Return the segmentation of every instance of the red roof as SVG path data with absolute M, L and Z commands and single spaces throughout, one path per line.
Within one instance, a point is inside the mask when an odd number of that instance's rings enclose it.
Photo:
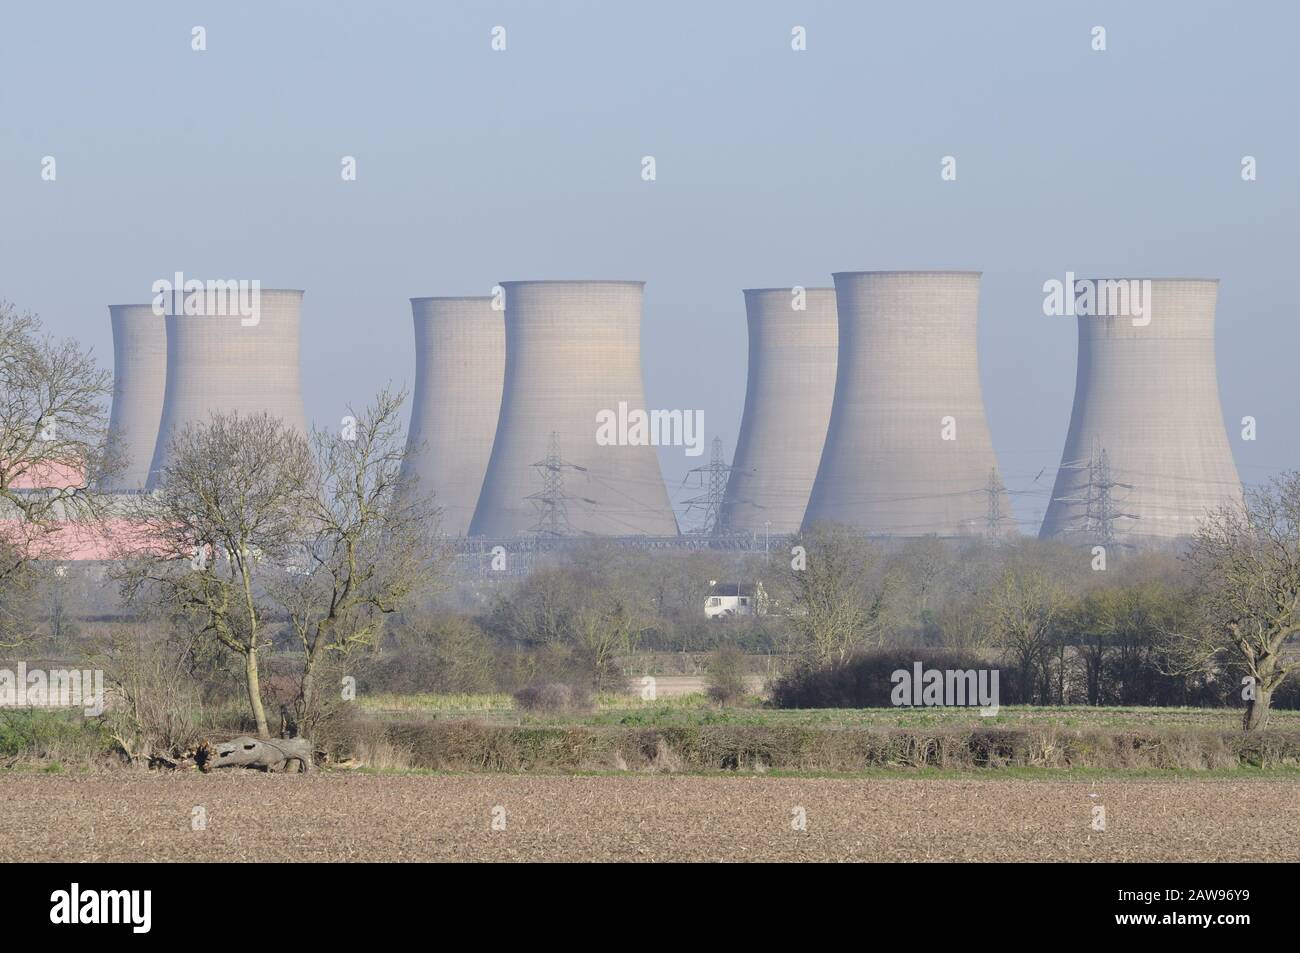
M 0 538 L 20 547 L 25 544 L 31 558 L 42 560 L 65 561 L 93 561 L 113 559 L 125 550 L 136 551 L 147 549 L 148 536 L 146 529 L 125 519 L 116 518 L 101 522 L 69 521 L 56 524 L 51 532 L 43 532 L 18 519 L 0 520 Z
M 35 461 L 24 472 L 14 477 L 10 485 L 14 489 L 24 490 L 41 489 L 60 489 L 80 487 L 85 485 L 84 473 L 77 465 L 61 463 L 56 461 Z

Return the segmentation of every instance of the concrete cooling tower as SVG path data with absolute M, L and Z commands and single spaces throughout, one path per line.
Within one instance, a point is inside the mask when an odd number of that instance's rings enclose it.
M 434 505 L 441 509 L 440 533 L 464 537 L 473 516 L 491 453 L 501 405 L 505 359 L 505 332 L 502 312 L 493 310 L 491 297 L 411 298 L 416 346 L 416 374 L 406 455 L 401 478 L 421 496 L 432 496 Z
M 976 329 L 980 274 L 975 272 L 924 271 L 843 273 L 834 274 L 839 324 L 838 365 L 833 406 L 824 450 L 804 522 L 805 529 L 822 522 L 858 528 L 872 534 L 907 536 L 1005 533 L 1011 526 L 1011 510 L 1000 480 L 984 410 L 978 368 Z
M 834 288 L 811 288 L 803 291 L 803 310 L 795 310 L 799 300 L 791 288 L 744 291 L 749 333 L 748 377 L 742 424 L 719 521 L 722 532 L 792 534 L 800 529 L 821 457 L 835 390 L 838 329 Z
M 1077 379 L 1072 413 L 1061 466 L 1039 536 L 1097 543 L 1135 543 L 1190 536 L 1206 513 L 1221 506 L 1242 503 L 1242 490 L 1223 422 L 1216 376 L 1214 327 L 1218 282 L 1214 279 L 1150 279 L 1147 313 L 1137 318 L 1108 309 L 1108 316 L 1079 315 Z
M 150 469 L 148 488 L 153 489 L 166 462 L 172 436 L 191 424 L 203 424 L 216 412 L 249 415 L 266 412 L 303 431 L 308 429 L 301 396 L 299 360 L 299 331 L 302 290 L 260 290 L 260 308 L 256 324 L 245 324 L 240 315 L 189 315 L 174 312 L 166 315 L 167 359 L 166 387 L 159 432 Z
M 640 329 L 643 282 L 616 281 L 527 281 L 504 283 L 506 356 L 501 409 L 491 456 L 470 531 L 475 536 L 504 537 L 537 533 L 548 535 L 676 535 L 677 527 L 653 446 L 623 442 L 600 444 L 597 440 L 598 415 L 646 409 L 640 362 Z
M 109 306 L 114 345 L 113 395 L 108 437 L 108 452 L 119 468 L 101 483 L 100 489 L 111 492 L 141 491 L 146 484 L 157 438 L 166 385 L 167 351 L 165 318 L 153 313 L 151 304 Z

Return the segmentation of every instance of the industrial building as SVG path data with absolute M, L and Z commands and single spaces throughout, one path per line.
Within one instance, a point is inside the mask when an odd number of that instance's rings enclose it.
M 302 290 L 260 290 L 258 317 L 254 323 L 239 315 L 185 314 L 175 307 L 165 316 L 167 348 L 166 383 L 158 435 L 150 467 L 148 488 L 153 490 L 166 463 L 173 434 L 180 433 L 186 426 L 204 424 L 214 413 L 269 414 L 306 433 L 308 428 L 301 395 L 299 360 L 299 331 Z
M 981 396 L 976 338 L 980 274 L 954 271 L 837 272 L 834 288 L 764 288 L 744 291 L 750 345 L 744 413 L 734 460 L 714 503 L 717 534 L 787 535 L 826 521 L 889 537 L 1002 535 L 1015 525 L 994 454 Z M 679 532 L 653 445 L 643 440 L 598 438 L 600 415 L 647 411 L 640 360 L 643 283 L 626 281 L 524 281 L 504 283 L 504 314 L 489 297 L 412 298 L 417 370 L 402 481 L 433 497 L 444 536 L 491 538 L 587 536 L 670 539 Z M 1189 536 L 1208 511 L 1243 498 L 1223 422 L 1215 370 L 1214 323 L 1218 284 L 1213 279 L 1146 279 L 1151 288 L 1143 317 L 1078 311 L 1078 376 L 1069 430 L 1041 537 L 1138 544 Z M 115 370 L 108 448 L 121 465 L 101 488 L 125 493 L 155 486 L 173 434 L 218 412 L 269 413 L 306 432 L 299 375 L 300 291 L 260 290 L 258 317 L 155 313 L 151 304 L 111 306 Z
M 107 445 L 108 456 L 115 468 L 99 483 L 102 490 L 117 492 L 141 491 L 146 485 L 158 435 L 167 377 L 167 340 L 165 318 L 153 312 L 152 304 L 109 305 L 113 337 L 114 366 L 112 402 Z
M 646 410 L 640 358 L 640 331 L 644 282 L 629 281 L 518 281 L 504 283 L 506 356 L 500 416 L 485 479 L 470 528 L 470 535 L 496 537 L 527 535 L 670 536 L 678 531 L 654 447 L 645 443 L 597 441 L 597 417 L 624 408 Z
M 805 530 L 821 521 L 853 527 L 871 534 L 897 536 L 1001 534 L 1012 526 L 1011 510 L 1001 483 L 982 400 L 976 338 L 980 273 L 953 271 L 835 273 L 834 278 L 839 330 L 837 373 L 833 404 L 824 450 L 803 523 Z
M 1242 489 L 1224 426 L 1217 383 L 1214 334 L 1218 279 L 1144 279 L 1150 282 L 1146 313 L 1138 320 L 1122 314 L 1078 316 L 1078 363 L 1073 407 L 1060 468 L 1039 536 L 1099 543 L 1157 541 L 1193 535 L 1199 520 L 1214 508 L 1242 503 Z
M 835 292 L 832 288 L 772 288 L 744 290 L 748 330 L 748 374 L 742 424 L 718 522 L 719 532 L 790 534 L 800 529 L 822 455 L 835 391 L 838 331 Z
M 439 532 L 448 536 L 464 536 L 469 530 L 491 453 L 501 405 L 505 366 L 505 331 L 502 311 L 494 310 L 492 297 L 427 297 L 411 299 L 416 349 L 416 374 L 402 479 L 405 486 L 431 500 L 439 510 Z

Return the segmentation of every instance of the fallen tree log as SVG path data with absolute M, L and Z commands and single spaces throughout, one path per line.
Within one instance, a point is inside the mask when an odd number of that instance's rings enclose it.
M 242 736 L 212 746 L 207 741 L 200 747 L 195 759 L 201 770 L 207 772 L 215 768 L 236 767 L 256 768 L 265 771 L 288 771 L 290 763 L 296 763 L 300 772 L 311 772 L 314 768 L 314 754 L 310 742 L 303 738 L 283 739 L 265 739 L 248 736 Z

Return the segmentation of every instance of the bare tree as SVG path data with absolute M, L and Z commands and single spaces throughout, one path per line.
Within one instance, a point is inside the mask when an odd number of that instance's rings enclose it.
M 936 615 L 935 621 L 945 647 L 961 651 L 978 652 L 989 645 L 991 636 L 988 607 L 984 602 L 971 601 L 952 601 L 942 607 Z
M 1126 588 L 1118 586 L 1099 586 L 1084 594 L 1063 616 L 1063 641 L 1067 640 L 1074 645 L 1082 668 L 1087 705 L 1101 705 L 1105 694 L 1107 661 L 1115 641 L 1139 612 L 1136 595 Z
M 587 592 L 570 617 L 569 630 L 575 653 L 591 676 L 593 687 L 598 691 L 607 690 L 621 680 L 615 670 L 617 659 L 633 650 L 638 637 L 648 625 L 647 618 L 632 592 L 614 580 L 609 580 Z
M 893 575 L 898 581 L 896 588 L 896 614 L 904 624 L 917 631 L 923 631 L 935 618 L 936 606 L 957 575 L 958 553 L 948 541 L 929 536 L 908 541 L 892 562 Z
M 532 647 L 556 646 L 564 642 L 574 607 L 580 599 L 579 583 L 574 574 L 567 566 L 541 565 L 520 582 L 506 595 L 497 597 L 490 613 L 490 628 L 504 637 Z
M 1009 656 L 1018 671 L 1022 690 L 1027 700 L 1035 695 L 1045 704 L 1051 695 L 1051 656 L 1060 618 L 1068 603 L 1068 595 L 1059 573 L 1037 561 L 1031 548 L 1017 558 L 1013 556 L 989 592 L 985 611 L 995 639 Z
M 887 585 L 875 570 L 880 558 L 868 541 L 846 528 L 820 525 L 799 540 L 807 558 L 794 557 L 787 573 L 787 583 L 792 593 L 794 607 L 791 622 L 802 642 L 798 649 L 814 664 L 842 665 L 857 649 L 881 643 L 886 625 Z
M 134 527 L 129 537 L 119 540 L 119 563 L 114 572 L 128 601 L 147 600 L 176 615 L 199 635 L 242 659 L 247 697 L 260 736 L 269 736 L 261 694 L 258 652 L 270 642 L 263 582 L 270 567 L 284 565 L 304 531 L 299 489 L 313 465 L 305 436 L 266 413 L 254 415 L 215 414 L 204 424 L 188 426 L 174 438 L 157 491 L 131 498 L 127 514 Z
M 384 389 L 371 406 L 358 413 L 350 407 L 343 432 L 314 430 L 310 443 L 311 466 L 297 473 L 293 490 L 305 522 L 301 564 L 292 566 L 271 590 L 286 614 L 304 660 L 297 708 L 298 719 L 309 731 L 319 716 L 316 677 L 322 660 L 328 655 L 340 658 L 359 648 L 374 646 L 383 634 L 386 619 L 405 606 L 414 595 L 426 595 L 438 580 L 436 552 L 437 511 L 421 487 L 398 484 L 405 451 L 399 418 L 406 392 Z
M 105 720 L 109 733 L 130 762 L 153 762 L 157 760 L 173 764 L 200 740 L 203 710 L 200 686 L 189 669 L 184 645 L 177 643 L 155 627 L 134 625 L 108 628 L 102 651 L 95 659 L 106 671 L 110 702 Z
M 592 540 L 569 555 L 562 563 L 540 566 L 506 596 L 498 598 L 492 610 L 489 629 L 499 639 L 522 644 L 535 651 L 534 659 L 549 659 L 548 668 L 558 663 L 571 671 L 575 667 L 599 692 L 619 683 L 616 660 L 634 650 L 638 639 L 651 625 L 660 596 L 653 574 L 647 571 L 648 560 L 628 557 L 606 544 Z
M 1174 636 L 1173 642 L 1184 662 L 1191 665 L 1225 664 L 1246 676 L 1244 730 L 1251 731 L 1267 725 L 1272 694 L 1297 664 L 1284 655 L 1285 644 L 1300 630 L 1300 472 L 1290 472 L 1247 494 L 1244 507 L 1223 507 L 1203 520 L 1186 558 L 1200 586 L 1200 625 Z
M 93 483 L 116 466 L 106 454 L 111 375 L 97 366 L 90 352 L 71 339 L 57 340 L 45 334 L 39 318 L 29 313 L 18 314 L 7 302 L 0 302 L 0 645 L 13 646 L 25 638 L 22 607 L 34 584 L 31 575 L 35 559 L 56 558 L 62 554 L 65 525 L 70 521 L 93 521 L 102 518 L 102 497 L 93 490 Z

